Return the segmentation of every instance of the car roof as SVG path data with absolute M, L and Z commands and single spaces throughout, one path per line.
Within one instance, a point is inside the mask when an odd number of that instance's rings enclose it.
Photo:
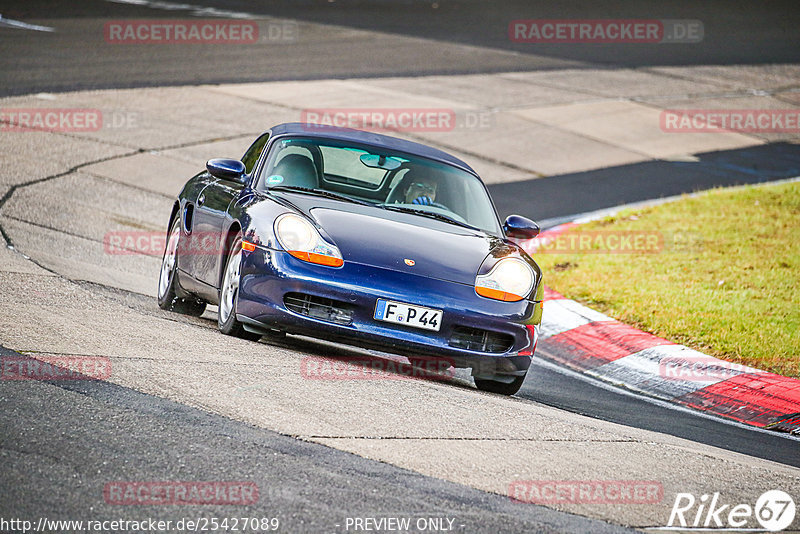
M 421 156 L 429 159 L 459 167 L 477 176 L 477 172 L 461 160 L 445 152 L 426 145 L 394 137 L 361 130 L 325 125 L 320 125 L 305 123 L 282 123 L 270 129 L 273 136 L 298 135 L 352 142 L 406 153 Z

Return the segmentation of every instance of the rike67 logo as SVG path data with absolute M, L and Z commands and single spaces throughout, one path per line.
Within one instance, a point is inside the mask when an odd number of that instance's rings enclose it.
M 665 530 L 696 531 L 721 530 L 728 531 L 768 531 L 775 532 L 783 530 L 790 526 L 795 519 L 796 509 L 795 502 L 789 494 L 780 490 L 769 490 L 761 495 L 756 501 L 754 506 L 743 503 L 737 504 L 725 503 L 720 497 L 720 493 L 704 494 L 697 498 L 689 493 L 677 493 L 676 498 L 666 527 L 658 527 Z

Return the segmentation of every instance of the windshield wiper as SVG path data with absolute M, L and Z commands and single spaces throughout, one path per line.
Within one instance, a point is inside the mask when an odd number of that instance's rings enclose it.
M 267 189 L 267 191 L 286 191 L 311 194 L 358 204 L 369 206 L 375 205 L 369 202 L 356 199 L 348 196 L 317 188 L 310 188 L 298 186 L 274 186 Z
M 483 230 L 443 214 L 401 206 L 397 206 L 389 204 L 381 204 L 377 206 L 391 211 L 395 211 L 413 214 L 435 219 L 469 229 L 483 232 Z

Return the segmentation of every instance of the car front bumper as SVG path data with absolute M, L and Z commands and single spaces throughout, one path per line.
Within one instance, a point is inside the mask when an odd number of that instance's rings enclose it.
M 285 252 L 258 247 L 255 251 L 243 253 L 236 317 L 248 330 L 259 332 L 277 330 L 405 355 L 448 359 L 455 367 L 472 367 L 474 376 L 487 379 L 508 378 L 524 375 L 530 364 L 538 336 L 537 328 L 529 324 L 537 304 L 531 301 L 501 302 L 478 296 L 473 286 L 425 277 L 407 272 L 346 261 L 341 268 L 332 268 L 301 261 Z M 377 298 L 443 310 L 439 332 L 375 320 L 374 314 Z M 315 312 L 288 306 L 299 295 L 304 299 L 333 305 Z

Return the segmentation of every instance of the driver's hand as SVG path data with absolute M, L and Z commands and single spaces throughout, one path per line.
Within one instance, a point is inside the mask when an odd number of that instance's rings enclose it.
M 427 196 L 423 195 L 415 198 L 412 202 L 412 204 L 427 205 L 432 205 L 433 203 L 432 199 Z

